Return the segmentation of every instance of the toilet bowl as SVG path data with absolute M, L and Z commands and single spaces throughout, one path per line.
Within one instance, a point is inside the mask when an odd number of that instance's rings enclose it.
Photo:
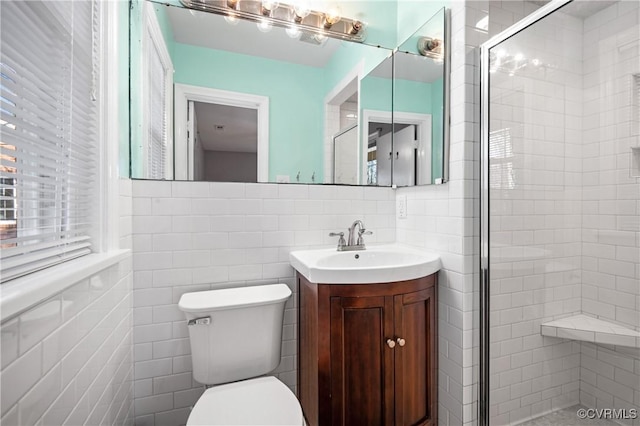
M 304 418 L 299 402 L 291 390 L 275 377 L 265 376 L 276 368 L 280 362 L 282 330 L 285 304 L 292 294 L 288 286 L 284 284 L 267 285 L 186 293 L 181 298 L 178 305 L 187 318 L 191 347 L 194 379 L 209 387 L 197 401 L 188 418 L 187 425 L 305 425 Z
M 263 377 L 217 386 L 207 389 L 194 406 L 188 419 L 187 425 L 292 425 L 299 426 L 304 425 L 303 414 L 298 400 L 288 387 L 274 377 Z

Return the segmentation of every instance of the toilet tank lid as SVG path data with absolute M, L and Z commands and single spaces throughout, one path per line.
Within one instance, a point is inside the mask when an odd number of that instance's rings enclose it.
M 179 309 L 185 312 L 204 312 L 262 305 L 276 303 L 287 300 L 292 293 L 287 284 L 276 284 L 244 287 L 212 290 L 206 291 L 186 293 L 182 295 L 179 301 Z

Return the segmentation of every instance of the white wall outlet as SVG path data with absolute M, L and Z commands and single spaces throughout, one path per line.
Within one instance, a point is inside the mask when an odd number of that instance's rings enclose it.
M 408 218 L 407 217 L 407 196 L 405 195 L 398 195 L 397 198 L 397 218 L 402 219 Z

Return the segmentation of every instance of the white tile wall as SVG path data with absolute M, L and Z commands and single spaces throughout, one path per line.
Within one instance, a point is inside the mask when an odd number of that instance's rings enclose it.
M 638 231 L 634 227 L 640 195 L 637 180 L 629 178 L 629 146 L 636 142 L 630 135 L 636 117 L 631 116 L 633 74 L 639 72 L 638 47 L 626 49 L 639 35 L 637 2 L 619 2 L 585 20 L 558 13 L 500 45 L 510 55 L 521 53 L 529 60 L 537 58 L 542 66 L 528 68 L 512 75 L 499 71 L 492 75 L 492 127 L 497 147 L 510 148 L 514 155 L 495 156 L 492 192 L 492 345 L 492 417 L 495 424 L 509 424 L 578 402 L 596 408 L 626 408 L 633 404 L 640 387 L 640 380 L 634 380 L 633 365 L 640 355 L 637 350 L 609 347 L 540 335 L 540 321 L 582 313 L 638 329 L 640 318 L 637 300 L 640 289 Z M 614 358 L 628 366 L 629 381 L 610 364 Z M 508 24 L 508 11 L 493 14 Z
M 132 260 L 130 256 L 118 264 L 71 286 L 61 293 L 3 323 L 0 327 L 2 353 L 1 357 L 0 388 L 1 423 L 6 426 L 17 425 L 107 424 L 118 425 L 133 425 L 133 362 L 132 339 Z M 122 181 L 120 185 L 120 240 L 124 247 L 130 238 L 130 208 L 127 200 L 131 195 L 131 181 Z
M 540 324 L 556 318 L 580 313 L 581 282 L 580 147 L 579 124 L 582 112 L 581 68 L 582 20 L 558 12 L 501 44 L 494 52 L 502 51 L 511 57 L 521 53 L 527 61 L 538 60 L 541 65 L 524 68 L 511 76 L 510 68 L 500 69 L 491 76 L 491 147 L 494 153 L 491 159 L 491 290 L 491 389 L 494 396 L 489 413 L 496 424 L 510 424 L 579 402 L 580 343 L 540 335 Z M 543 47 L 554 43 L 560 46 L 554 52 Z
M 584 20 L 583 74 L 584 102 L 582 128 L 583 147 L 582 168 L 583 176 L 582 199 L 583 208 L 582 257 L 582 313 L 640 330 L 640 263 L 640 179 L 630 177 L 630 147 L 639 145 L 638 112 L 632 113 L 634 104 L 638 106 L 638 89 L 634 87 L 634 77 L 640 74 L 640 47 L 636 46 L 640 35 L 640 8 L 637 2 L 618 2 Z M 584 405 L 597 408 L 640 408 L 640 350 L 583 343 L 581 348 L 580 399 Z M 619 421 L 626 425 L 640 426 L 640 419 Z
M 132 406 L 133 394 L 133 365 L 131 345 L 131 260 L 129 259 L 81 282 L 1 325 L 3 351 L 11 355 L 3 359 L 1 379 L 2 395 L 2 424 L 10 425 L 98 424 L 130 424 L 133 418 Z
M 361 219 L 374 234 L 366 238 L 369 244 L 395 242 L 395 192 L 389 188 L 344 187 L 332 186 L 223 183 L 134 181 L 133 186 L 133 234 L 135 383 L 136 425 L 159 425 L 169 421 L 179 424 L 185 423 L 190 408 L 202 393 L 202 386 L 192 380 L 189 338 L 183 313 L 178 310 L 177 303 L 182 293 L 209 289 L 285 282 L 296 292 L 294 272 L 289 265 L 288 255 L 291 250 L 315 247 L 330 247 L 338 242 L 327 233 L 346 229 L 356 219 Z M 296 382 L 296 293 L 286 306 L 282 350 L 282 362 L 274 374 L 295 391 Z

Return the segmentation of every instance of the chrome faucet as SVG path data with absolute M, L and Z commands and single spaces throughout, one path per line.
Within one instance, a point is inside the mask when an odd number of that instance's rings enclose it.
M 371 235 L 373 231 L 367 231 L 362 221 L 360 220 L 355 220 L 349 228 L 348 238 L 345 242 L 344 236 L 344 232 L 334 233 L 333 232 L 328 235 L 333 236 L 339 236 L 337 251 L 366 250 L 363 235 Z M 356 237 L 356 227 L 359 228 L 357 232 L 357 240 Z
M 360 220 L 355 220 L 349 228 L 348 238 L 347 242 L 347 246 L 352 246 L 356 245 L 355 238 L 355 231 L 356 227 L 359 227 L 358 236 L 358 240 L 357 244 L 361 245 L 362 241 L 361 233 L 365 232 L 365 228 L 363 222 Z

